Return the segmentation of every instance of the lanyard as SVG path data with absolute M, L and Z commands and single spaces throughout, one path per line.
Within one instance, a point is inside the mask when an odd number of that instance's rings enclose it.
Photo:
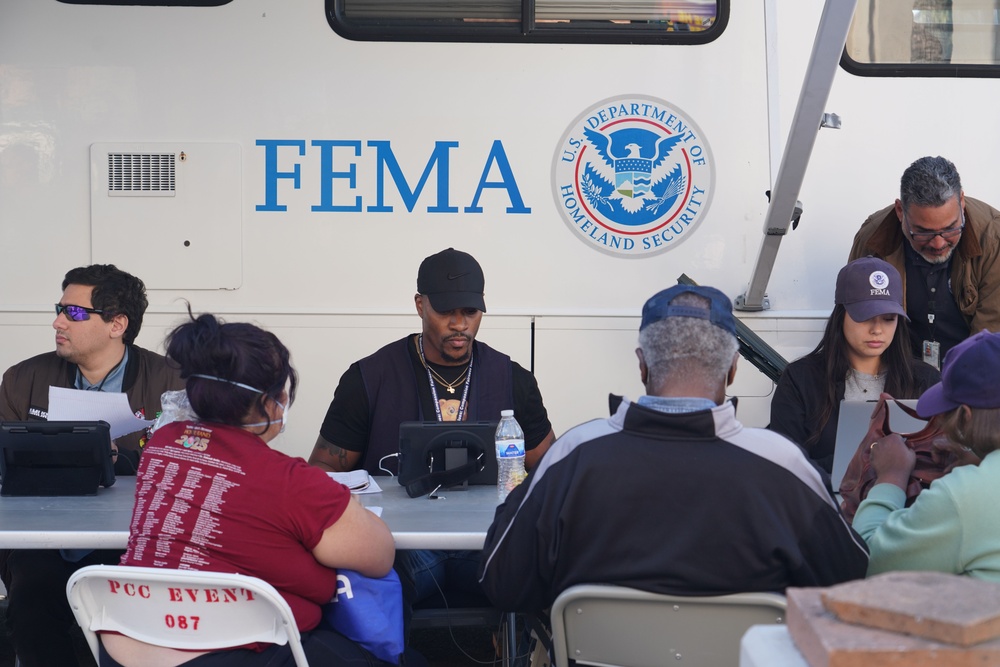
M 119 368 L 124 362 L 127 356 L 127 350 L 122 358 L 104 377 L 99 384 L 94 385 L 84 388 L 83 386 L 84 379 L 78 366 L 77 370 L 77 388 L 87 391 L 102 391 L 103 387 L 107 381 Z
M 434 407 L 438 422 L 444 421 L 436 389 L 436 385 L 425 358 L 421 334 L 418 338 L 418 342 L 421 359 L 427 372 L 428 379 L 432 396 Z M 456 421 L 464 421 L 464 416 L 467 404 L 467 400 L 472 374 L 473 357 L 470 351 L 470 357 L 468 370 L 456 419 Z
M 948 266 L 929 271 L 926 276 L 927 288 L 927 321 L 930 326 L 930 339 L 935 340 L 934 330 L 935 324 L 935 302 L 942 287 L 942 282 L 947 289 L 947 284 L 949 269 Z M 936 282 L 936 286 L 932 285 L 932 277 Z M 946 289 L 945 297 L 950 296 L 947 292 L 951 291 Z

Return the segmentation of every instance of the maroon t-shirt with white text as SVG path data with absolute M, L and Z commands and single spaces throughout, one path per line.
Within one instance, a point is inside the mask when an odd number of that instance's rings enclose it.
M 331 600 L 336 589 L 336 571 L 317 562 L 312 553 L 324 531 L 341 517 L 350 499 L 350 491 L 323 471 L 273 449 L 257 436 L 241 428 L 201 422 L 174 422 L 158 429 L 144 448 L 137 477 L 136 495 L 127 550 L 120 561 L 122 565 L 202 570 L 257 576 L 274 586 L 289 603 L 301 632 L 316 628 L 321 618 L 321 606 Z

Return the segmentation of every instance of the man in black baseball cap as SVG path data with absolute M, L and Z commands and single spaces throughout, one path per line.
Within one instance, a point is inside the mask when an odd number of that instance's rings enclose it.
M 449 247 L 422 260 L 417 273 L 416 311 L 422 322 L 421 333 L 406 336 L 353 364 L 341 378 L 309 462 L 332 471 L 347 471 L 362 467 L 375 476 L 396 471 L 395 461 L 385 459 L 398 452 L 398 428 L 402 421 L 458 421 L 497 420 L 502 409 L 512 408 L 525 434 L 526 464 L 530 469 L 540 458 L 554 437 L 534 376 L 508 357 L 476 339 L 486 307 L 484 297 L 485 281 L 482 267 L 472 255 Z
M 362 467 L 375 476 L 395 471 L 401 421 L 497 421 L 501 410 L 512 408 L 525 436 L 526 467 L 533 468 L 555 438 L 534 376 L 506 355 L 476 340 L 485 307 L 483 270 L 474 257 L 451 247 L 424 259 L 418 268 L 415 307 L 422 323 L 421 332 L 405 336 L 350 366 L 340 380 L 309 461 L 329 471 L 347 471 Z M 400 551 L 397 562 L 407 605 L 415 604 L 443 588 L 450 606 L 464 599 L 487 603 L 474 576 L 480 552 L 442 552 Z
M 485 313 L 484 291 L 485 281 L 482 270 L 476 259 L 467 253 L 449 248 L 423 260 L 418 271 L 417 286 L 418 294 L 427 296 L 436 311 L 444 312 L 459 308 L 474 308 Z

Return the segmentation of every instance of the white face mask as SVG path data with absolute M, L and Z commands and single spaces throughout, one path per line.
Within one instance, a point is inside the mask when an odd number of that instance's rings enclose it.
M 226 383 L 264 395 L 263 391 L 245 384 L 222 378 L 201 374 L 192 374 L 192 377 L 197 377 Z M 287 423 L 287 417 L 289 410 L 289 405 L 276 400 L 277 399 L 271 399 L 282 408 L 281 425 L 279 434 L 284 433 Z M 268 427 L 275 422 L 265 422 L 243 424 L 243 428 L 262 427 Z
M 282 424 L 279 431 L 279 434 L 285 432 L 287 424 L 287 419 L 290 407 L 290 405 L 286 404 L 280 404 L 282 408 Z
M 277 399 L 272 399 L 276 404 L 282 408 L 281 425 L 279 432 L 279 434 L 284 433 L 287 425 L 287 417 L 289 410 L 289 406 L 286 404 L 276 400 Z M 263 422 L 249 423 L 241 425 L 245 428 L 260 427 L 269 427 L 275 422 L 271 421 L 269 422 L 265 421 Z

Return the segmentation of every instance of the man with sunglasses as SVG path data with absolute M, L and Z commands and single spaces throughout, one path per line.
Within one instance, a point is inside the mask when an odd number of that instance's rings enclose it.
M 168 366 L 165 357 L 134 345 L 148 304 L 143 281 L 111 265 L 93 265 L 69 270 L 62 284 L 63 293 L 55 308 L 55 350 L 32 357 L 6 370 L 0 385 L 0 421 L 47 420 L 49 386 L 84 390 L 126 393 L 131 410 L 140 418 L 153 419 L 161 411 L 160 396 L 165 391 L 184 388 L 177 371 Z M 8 591 L 7 627 L 21 667 L 78 664 L 70 631 L 76 624 L 66 601 L 65 585 L 72 572 L 85 565 L 100 563 L 117 564 L 122 551 L 100 550 L 90 552 L 46 550 L 0 550 L 0 574 Z M 135 475 L 146 432 L 142 431 L 117 439 L 116 474 Z
M 916 160 L 903 172 L 899 197 L 894 204 L 871 215 L 856 234 L 850 254 L 850 260 L 871 255 L 884 259 L 895 266 L 902 276 L 907 314 L 910 320 L 911 341 L 915 355 L 938 368 L 947 350 L 979 330 L 1000 331 L 1000 212 L 984 202 L 964 196 L 959 175 L 954 165 L 944 157 L 927 157 Z

